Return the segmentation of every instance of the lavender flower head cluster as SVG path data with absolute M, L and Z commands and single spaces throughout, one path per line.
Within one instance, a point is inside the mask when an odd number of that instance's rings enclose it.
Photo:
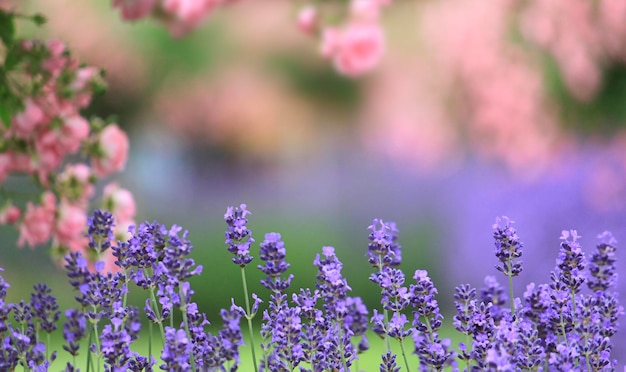
M 60 370 L 71 371 L 130 371 L 235 371 L 244 365 L 239 351 L 245 341 L 239 323 L 247 319 L 254 371 L 356 371 L 374 366 L 357 365 L 365 352 L 379 352 L 379 371 L 397 372 L 403 370 L 438 371 L 526 370 L 537 371 L 612 371 L 618 365 L 612 350 L 619 319 L 624 311 L 614 290 L 617 281 L 615 253 L 617 242 L 609 232 L 601 233 L 595 250 L 585 256 L 576 230 L 563 231 L 556 263 L 548 284 L 529 283 L 521 297 L 515 297 L 511 281 L 522 271 L 522 243 L 510 219 L 500 216 L 493 225 L 497 270 L 509 279 L 509 294 L 495 276 L 487 276 L 481 289 L 462 283 L 453 294 L 456 311 L 451 323 L 461 336 L 454 342 L 440 334 L 445 322 L 439 307 L 437 288 L 426 270 L 415 269 L 411 283 L 406 284 L 396 224 L 376 219 L 370 227 L 367 261 L 374 269 L 369 278 L 382 293 L 379 308 L 368 310 L 361 298 L 355 296 L 342 272 L 343 266 L 334 247 L 324 246 L 313 262 L 317 270 L 315 287 L 291 290 L 293 274 L 288 274 L 287 247 L 279 233 L 267 233 L 259 248 L 261 283 L 270 294 L 262 321 L 259 345 L 254 342 L 252 321 L 262 301 L 256 294 L 248 295 L 244 268 L 252 261 L 253 237 L 247 226 L 249 212 L 244 204 L 237 208 L 229 207 L 225 215 L 227 248 L 233 255 L 233 262 L 241 268 L 246 309 L 231 301 L 231 307 L 219 312 L 224 326 L 215 333 L 207 331 L 208 319 L 194 300 L 189 278 L 202 274 L 202 268 L 189 256 L 193 248 L 186 231 L 175 225 L 169 228 L 154 222 L 129 227 L 130 239 L 116 242 L 111 231 L 115 223 L 108 212 L 97 210 L 89 220 L 88 243 L 96 257 L 111 249 L 115 258 L 116 270 L 107 269 L 102 261 L 93 264 L 79 253 L 67 254 L 65 268 L 78 305 L 62 312 L 47 285 L 36 285 L 29 301 L 6 303 L 8 285 L 0 275 L 0 370 L 12 371 L 21 366 L 26 371 Z M 48 339 L 58 328 L 63 334 L 62 350 L 71 361 L 62 367 L 56 366 L 57 354 Z M 146 299 L 142 310 L 127 303 L 130 287 L 144 291 Z M 148 353 L 143 355 L 133 350 L 132 344 L 144 335 L 141 323 L 148 324 Z M 369 330 L 384 340 L 382 349 L 371 350 L 366 334 Z M 79 366 L 76 357 L 87 354 L 87 364 Z M 256 349 L 260 347 L 261 354 L 257 362 Z M 160 334 L 160 340 L 152 338 L 153 333 Z

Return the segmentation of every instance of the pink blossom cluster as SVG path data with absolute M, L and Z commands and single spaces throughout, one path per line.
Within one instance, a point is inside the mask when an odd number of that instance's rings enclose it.
M 11 224 L 16 226 L 19 232 L 18 246 L 28 245 L 32 247 L 52 241 L 54 249 L 59 252 L 83 250 L 87 247 L 86 233 L 88 204 L 94 193 L 94 185 L 97 180 L 123 170 L 127 159 L 129 143 L 127 135 L 115 124 L 106 124 L 100 120 L 89 121 L 81 115 L 80 110 L 88 106 L 94 93 L 102 83 L 99 70 L 93 67 L 82 67 L 71 55 L 63 43 L 57 40 L 46 42 L 27 40 L 17 44 L 20 67 L 9 69 L 9 80 L 15 83 L 11 86 L 22 106 L 4 125 L 0 125 L 0 190 L 3 196 L 0 206 L 0 224 Z M 114 185 L 108 185 L 104 191 L 105 201 L 120 222 L 120 227 L 131 225 L 135 212 L 134 200 L 129 192 Z M 5 183 L 9 176 L 27 175 L 32 178 L 41 191 L 37 201 L 27 200 L 23 206 L 19 203 L 19 194 L 13 194 Z M 70 163 L 80 154 L 89 158 L 91 166 L 80 163 Z
M 301 9 L 297 21 L 298 28 L 303 32 L 310 35 L 321 37 L 321 44 L 320 51 L 323 57 L 332 60 L 334 66 L 339 73 L 352 77 L 361 75 L 376 67 L 383 55 L 385 42 L 380 22 L 381 11 L 383 7 L 390 4 L 390 0 L 350 0 L 349 8 L 342 24 L 326 24 L 323 19 L 325 9 L 310 4 Z
M 113 0 L 112 7 L 120 9 L 121 15 L 124 20 L 135 21 L 143 18 L 152 17 L 162 23 L 169 31 L 172 36 L 177 37 L 182 36 L 198 27 L 205 18 L 219 6 L 232 2 L 232 0 Z
M 602 67 L 610 60 L 626 61 L 626 5 L 623 0 L 602 0 L 595 2 L 580 0 L 553 0 L 549 1 L 534 0 L 525 2 L 519 18 L 523 35 L 530 41 L 550 54 L 558 66 L 566 87 L 576 99 L 585 102 L 592 100 L 602 85 Z

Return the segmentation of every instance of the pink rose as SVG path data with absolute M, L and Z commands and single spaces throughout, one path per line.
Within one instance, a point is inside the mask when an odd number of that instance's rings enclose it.
M 48 174 L 60 166 L 64 154 L 60 145 L 58 137 L 54 130 L 46 130 L 37 137 L 35 143 L 35 148 L 37 152 L 37 159 L 35 167 L 37 171 L 39 179 L 44 185 L 48 185 Z
M 0 210 L 0 225 L 9 224 L 14 224 L 19 220 L 21 213 L 20 209 L 10 203 L 6 205 Z
M 11 159 L 12 161 L 10 154 L 8 153 L 0 153 L 0 184 L 2 184 L 6 178 L 12 166 Z
M 69 117 L 63 118 L 63 124 L 58 135 L 58 141 L 64 152 L 69 153 L 76 153 L 80 148 L 81 142 L 87 138 L 89 134 L 89 122 L 81 116 L 77 115 Z
M 117 225 L 127 221 L 132 221 L 136 213 L 136 205 L 132 193 L 125 189 L 121 188 L 115 183 L 110 183 L 104 188 L 103 193 L 104 205 L 113 215 Z
M 332 58 L 336 69 L 341 73 L 348 76 L 357 76 L 365 73 L 371 70 L 377 65 L 383 54 L 384 48 L 384 41 L 381 28 L 376 23 L 355 23 L 342 30 L 327 30 L 324 34 L 322 49 L 322 53 L 326 56 Z
M 151 14 L 154 9 L 156 4 L 156 0 L 113 0 L 113 7 L 122 9 L 121 10 L 122 19 L 131 21 L 140 19 L 145 17 Z
M 317 26 L 318 20 L 318 16 L 317 11 L 315 7 L 310 5 L 301 9 L 298 15 L 297 22 L 297 26 L 303 33 L 308 34 L 313 34 Z
M 353 21 L 372 22 L 372 23 L 378 21 L 380 14 L 380 10 L 381 4 L 376 0 L 351 0 L 350 7 L 351 17 Z
M 13 122 L 16 135 L 21 138 L 27 138 L 31 136 L 38 125 L 42 123 L 45 117 L 44 113 L 41 109 L 31 98 L 26 98 L 24 111 L 16 115 L 15 116 Z
M 127 135 L 116 125 L 109 125 L 101 132 L 98 141 L 99 152 L 98 156 L 92 157 L 92 162 L 94 173 L 99 177 L 104 177 L 112 173 L 120 171 L 124 169 L 128 155 L 129 141 Z
M 84 235 L 87 222 L 87 217 L 85 211 L 81 208 L 62 200 L 59 210 L 58 217 L 54 233 L 55 243 L 67 247 L 72 251 L 80 251 L 85 249 L 88 240 Z
M 22 247 L 26 243 L 32 248 L 39 244 L 47 243 L 52 233 L 55 215 L 55 196 L 50 192 L 46 192 L 43 198 L 44 200 L 42 205 L 36 206 L 29 202 L 26 209 L 23 220 L 19 229 L 20 234 L 17 246 Z
M 219 0 L 164 0 L 162 6 L 165 13 L 164 21 L 166 26 L 174 37 L 180 37 L 198 26 L 201 21 L 219 4 Z
M 75 204 L 84 205 L 86 206 L 88 199 L 92 197 L 94 193 L 94 187 L 90 180 L 91 172 L 90 168 L 84 164 L 67 164 L 63 172 L 59 174 L 56 180 L 59 192 L 61 197 Z

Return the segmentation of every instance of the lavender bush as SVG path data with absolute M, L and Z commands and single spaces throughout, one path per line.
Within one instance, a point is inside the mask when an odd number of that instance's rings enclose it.
M 508 280 L 508 291 L 492 276 L 487 276 L 481 290 L 462 283 L 453 294 L 456 312 L 451 321 L 460 335 L 458 345 L 439 335 L 444 321 L 438 305 L 438 291 L 425 270 L 415 270 L 412 284 L 405 285 L 405 274 L 400 268 L 402 252 L 395 223 L 375 219 L 370 229 L 367 259 L 374 269 L 368 278 L 381 289 L 380 308 L 369 311 L 359 297 L 354 297 L 342 271 L 342 264 L 333 247 L 324 247 L 313 262 L 317 268 L 316 287 L 289 292 L 293 274 L 287 274 L 286 249 L 279 233 L 267 233 L 259 246 L 260 269 L 265 276 L 260 282 L 269 292 L 267 309 L 262 312 L 261 342 L 255 345 L 252 321 L 259 309 L 260 296 L 248 294 L 245 269 L 253 260 L 252 252 L 254 240 L 247 226 L 248 211 L 245 205 L 228 208 L 224 217 L 227 224 L 226 243 L 234 264 L 240 267 L 245 298 L 245 309 L 235 304 L 221 311 L 223 326 L 216 334 L 207 331 L 209 322 L 194 301 L 189 279 L 203 272 L 190 256 L 193 246 L 179 226 L 166 227 L 155 222 L 130 227 L 131 239 L 115 242 L 111 232 L 115 222 L 109 212 L 95 211 L 88 227 L 90 254 L 99 257 L 111 249 L 116 259 L 117 271 L 107 270 L 99 259 L 92 268 L 78 251 L 65 256 L 65 268 L 79 306 L 66 310 L 60 328 L 61 310 L 47 285 L 36 285 L 29 301 L 5 303 L 8 285 L 0 276 L 0 333 L 3 345 L 0 355 L 0 370 L 12 371 L 21 366 L 24 370 L 47 371 L 55 360 L 58 352 L 51 350 L 50 334 L 62 327 L 65 351 L 70 357 L 64 371 L 151 371 L 158 368 L 169 371 L 236 371 L 242 364 L 261 371 L 354 371 L 375 366 L 358 365 L 360 355 L 370 349 L 366 333 L 369 329 L 384 340 L 382 349 L 368 351 L 381 355 L 379 371 L 421 370 L 426 371 L 457 370 L 614 371 L 618 362 L 611 357 L 612 343 L 623 310 L 614 291 L 616 283 L 615 260 L 616 241 L 607 231 L 601 234 L 595 251 L 587 258 L 581 249 L 576 231 L 563 231 L 559 253 L 549 284 L 529 284 L 522 296 L 514 297 L 513 280 L 522 270 L 522 242 L 508 217 L 497 218 L 494 228 L 496 267 Z M 239 351 L 244 339 L 239 325 L 246 317 L 252 345 L 250 362 L 242 363 Z M 127 303 L 130 284 L 146 292 L 143 311 Z M 146 333 L 140 334 L 142 321 L 148 325 L 148 354 L 141 355 L 130 346 Z M 78 367 L 76 357 L 86 353 L 86 364 Z M 260 346 L 261 354 L 257 357 L 254 346 Z

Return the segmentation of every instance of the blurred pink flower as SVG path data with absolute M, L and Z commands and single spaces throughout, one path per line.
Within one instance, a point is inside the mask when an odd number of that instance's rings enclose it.
M 57 135 L 59 143 L 65 153 L 74 153 L 78 151 L 81 145 L 81 142 L 87 138 L 89 134 L 89 124 L 87 120 L 81 116 L 77 115 L 74 115 L 70 117 L 63 118 L 63 123 Z
M 125 189 L 119 187 L 117 183 L 110 183 L 103 189 L 103 203 L 106 209 L 107 209 L 112 213 L 117 224 L 123 223 L 127 221 L 131 221 L 134 219 L 136 212 L 136 205 L 132 193 Z
M 21 216 L 21 212 L 19 208 L 8 202 L 4 207 L 0 208 L 0 225 L 9 224 L 13 224 L 17 222 Z
M 87 223 L 87 218 L 85 210 L 77 205 L 73 205 L 65 201 L 61 201 L 58 211 L 58 216 L 54 232 L 54 236 L 55 244 L 69 248 L 72 251 L 82 251 L 86 249 L 88 240 L 85 234 L 85 230 Z
M 25 138 L 31 135 L 38 125 L 42 124 L 45 118 L 44 113 L 38 105 L 29 96 L 24 103 L 25 106 L 24 111 L 14 116 L 12 129 L 15 130 L 16 135 L 21 138 Z
M 91 170 L 86 164 L 69 164 L 65 166 L 64 171 L 59 174 L 56 179 L 57 189 L 61 198 L 86 209 L 88 201 L 94 194 L 94 187 L 91 181 Z
M 112 4 L 113 8 L 120 8 L 121 12 L 122 18 L 129 21 L 136 20 L 146 17 L 152 13 L 156 5 L 156 0 L 113 0 Z
M 180 37 L 199 26 L 200 22 L 216 7 L 219 5 L 219 0 L 162 0 L 161 6 L 164 13 L 161 18 L 167 28 L 174 37 Z
M 308 34 L 313 34 L 318 26 L 318 16 L 316 8 L 312 5 L 308 5 L 301 9 L 298 14 L 297 21 L 297 26 L 303 33 Z
M 0 153 L 0 184 L 2 184 L 3 183 L 12 167 L 11 160 L 11 156 L 9 153 L 5 152 L 4 153 Z
M 56 198 L 50 191 L 43 194 L 43 203 L 39 206 L 35 206 L 31 201 L 27 204 L 25 214 L 19 228 L 19 235 L 18 246 L 21 247 L 26 243 L 32 248 L 39 244 L 46 243 L 50 238 L 53 230 L 55 215 L 55 208 Z
M 380 15 L 380 7 L 383 5 L 377 0 L 350 0 L 350 16 L 352 21 L 360 22 L 373 23 L 378 22 Z
M 95 175 L 99 177 L 105 177 L 109 174 L 123 170 L 125 166 L 128 154 L 129 142 L 127 135 L 115 124 L 111 124 L 102 130 L 97 141 L 99 152 L 98 156 L 92 156 L 92 164 Z
M 534 0 L 525 2 L 519 17 L 524 36 L 541 47 L 546 49 L 555 59 L 560 69 L 566 85 L 575 98 L 581 101 L 590 101 L 595 95 L 600 87 L 601 81 L 601 72 L 599 62 L 602 53 L 601 42 L 603 36 L 599 26 L 594 4 L 585 0 Z
M 323 34 L 321 50 L 324 56 L 332 59 L 335 67 L 339 72 L 347 76 L 356 76 L 361 75 L 371 70 L 378 65 L 384 51 L 384 40 L 382 31 L 379 25 L 375 23 L 353 23 L 342 29 L 326 29 Z

